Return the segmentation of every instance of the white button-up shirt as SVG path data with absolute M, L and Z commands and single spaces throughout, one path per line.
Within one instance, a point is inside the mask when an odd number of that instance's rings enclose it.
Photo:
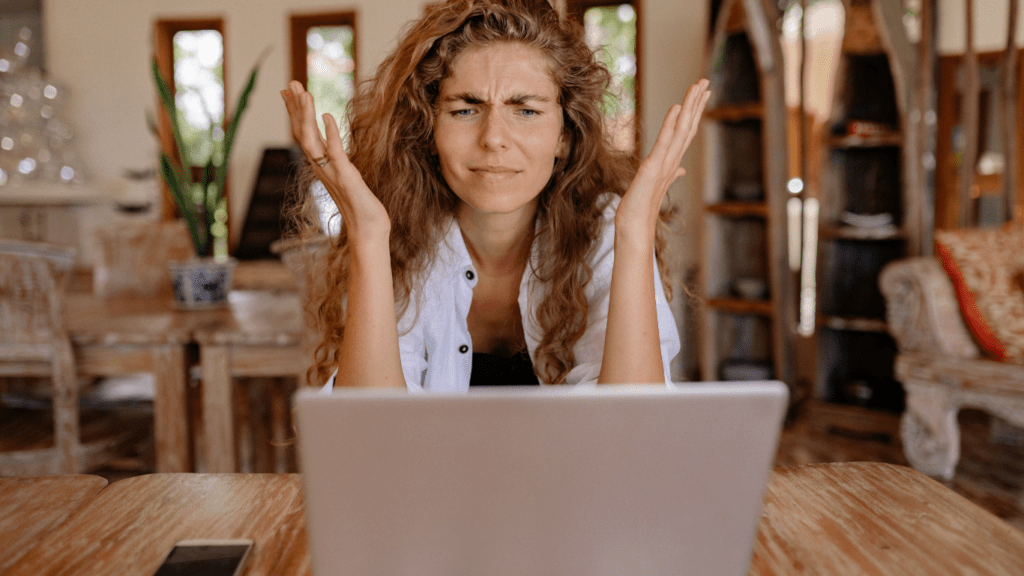
M 469 387 L 473 348 L 467 321 L 477 276 L 457 222 L 453 218 L 418 291 L 414 288 L 407 310 L 398 323 L 401 363 L 409 392 L 439 391 L 448 392 L 466 392 Z M 595 385 L 600 372 L 606 331 L 613 260 L 614 216 L 620 198 L 614 195 L 604 212 L 604 223 L 596 248 L 589 257 L 593 277 L 584 289 L 588 302 L 588 317 L 585 332 L 574 345 L 575 365 L 566 377 L 566 384 Z M 525 339 L 531 359 L 537 365 L 536 350 L 543 333 L 536 321 L 536 311 L 547 289 L 533 274 L 538 258 L 536 244 L 520 284 L 518 302 L 522 315 Z M 671 382 L 670 363 L 680 350 L 679 335 L 660 280 L 655 262 L 656 307 L 665 382 Z M 330 390 L 334 380 L 333 376 L 324 388 Z

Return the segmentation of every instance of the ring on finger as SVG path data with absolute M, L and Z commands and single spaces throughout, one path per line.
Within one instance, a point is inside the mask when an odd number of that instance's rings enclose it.
M 328 153 L 325 152 L 323 156 L 319 157 L 320 158 L 313 159 L 313 163 L 317 165 L 318 167 L 322 167 L 327 164 L 330 160 Z

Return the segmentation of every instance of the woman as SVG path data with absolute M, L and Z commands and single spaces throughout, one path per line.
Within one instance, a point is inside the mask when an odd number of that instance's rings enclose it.
M 661 203 L 670 184 L 685 172 L 678 165 L 693 136 L 708 96 L 706 80 L 691 87 L 682 104 L 671 107 L 650 155 L 637 166 L 630 156 L 614 151 L 604 131 L 600 105 L 610 77 L 585 44 L 580 26 L 561 19 L 545 0 L 452 0 L 432 7 L 404 33 L 398 47 L 360 89 L 349 108 L 351 135 L 347 156 L 334 119 L 325 113 L 325 136 L 317 128 L 312 97 L 294 80 L 282 94 L 295 136 L 340 212 L 344 226 L 313 275 L 311 296 L 322 335 L 311 380 L 322 382 L 336 369 L 336 385 L 405 386 L 410 390 L 465 390 L 489 368 L 511 383 L 615 383 L 667 381 L 669 362 L 680 346 L 654 258 Z

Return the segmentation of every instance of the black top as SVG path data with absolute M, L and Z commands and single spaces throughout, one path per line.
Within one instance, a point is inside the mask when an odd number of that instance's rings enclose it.
M 539 385 L 539 381 L 534 373 L 532 363 L 527 348 L 509 358 L 483 353 L 473 353 L 470 386 L 503 386 L 526 385 Z

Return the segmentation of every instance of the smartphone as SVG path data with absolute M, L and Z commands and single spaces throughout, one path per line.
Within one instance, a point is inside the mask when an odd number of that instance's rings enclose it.
M 253 544 L 252 540 L 244 539 L 218 540 L 197 540 L 183 540 L 176 543 L 154 575 L 159 576 L 238 576 Z

